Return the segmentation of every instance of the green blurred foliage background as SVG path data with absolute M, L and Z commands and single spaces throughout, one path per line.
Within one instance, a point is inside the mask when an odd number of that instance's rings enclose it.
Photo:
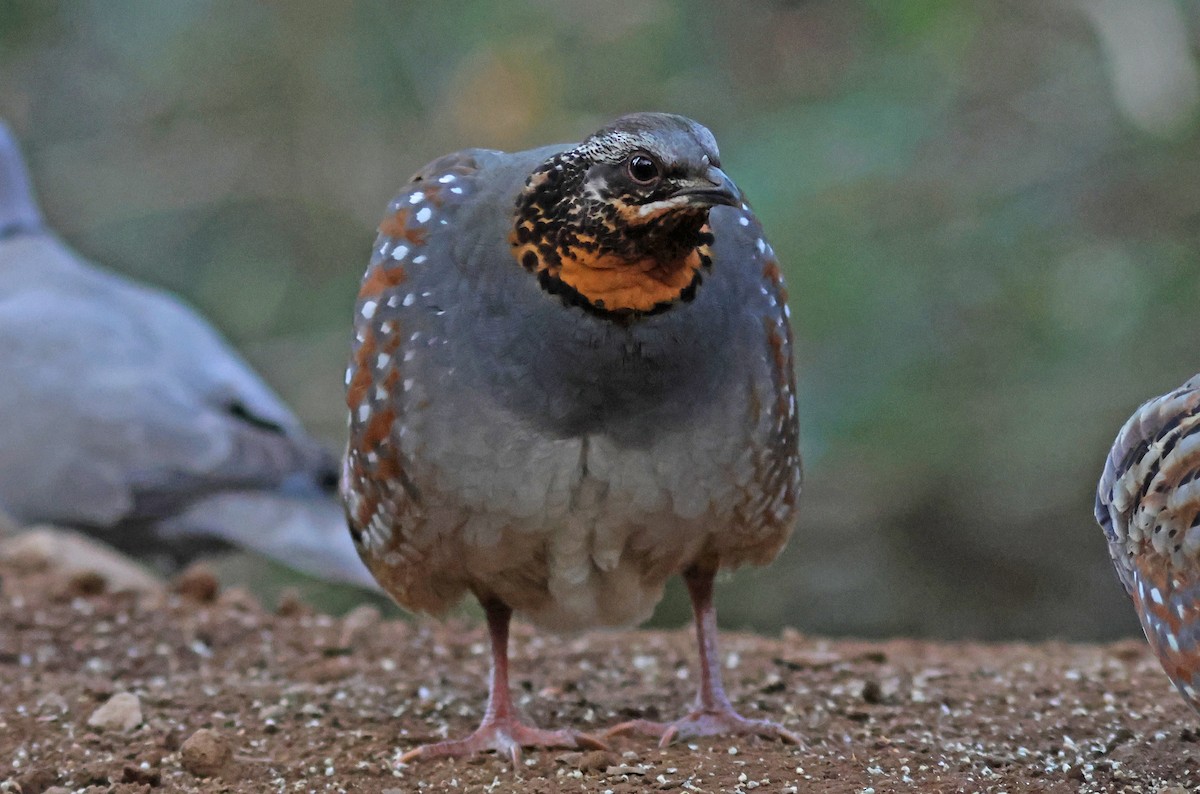
M 1090 512 L 1095 483 L 1116 430 L 1142 400 L 1175 386 L 1199 369 L 1200 138 L 1196 127 L 1200 4 L 1183 0 L 814 0 L 803 2 L 546 0 L 406 2 L 107 2 L 0 3 L 0 112 L 22 139 L 50 222 L 82 253 L 117 270 L 177 291 L 214 320 L 331 447 L 343 441 L 341 384 L 353 298 L 383 206 L 406 177 L 431 158 L 463 146 L 517 148 L 578 139 L 621 112 L 655 108 L 694 116 L 715 131 L 726 167 L 753 201 L 787 270 L 798 346 L 807 482 L 798 534 L 775 566 L 730 577 L 719 596 L 724 624 L 770 630 L 784 624 L 827 634 L 1103 638 L 1137 631 Z M 687 608 L 674 590 L 657 619 L 679 623 Z

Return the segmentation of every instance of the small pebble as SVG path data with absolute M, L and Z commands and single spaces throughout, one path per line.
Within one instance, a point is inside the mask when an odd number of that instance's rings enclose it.
M 80 570 L 72 573 L 67 580 L 64 594 L 68 597 L 85 597 L 98 596 L 106 591 L 108 584 L 106 578 L 99 572 L 92 570 Z
M 220 588 L 218 579 L 212 568 L 203 563 L 194 563 L 188 567 L 175 578 L 172 584 L 173 591 L 184 597 L 200 603 L 212 603 L 216 599 Z
M 228 742 L 218 733 L 209 729 L 201 728 L 194 733 L 185 741 L 180 749 L 181 763 L 185 770 L 198 777 L 211 777 L 217 775 L 232 758 L 232 749 Z
M 314 614 L 312 608 L 305 604 L 296 588 L 289 587 L 284 589 L 279 596 L 276 608 L 276 614 L 282 617 L 295 617 Z
M 605 770 L 610 767 L 614 767 L 619 765 L 619 760 L 615 753 L 603 750 L 593 750 L 581 754 L 581 756 L 575 765 L 578 769 L 585 772 L 594 771 Z
M 122 692 L 115 694 L 92 713 L 87 722 L 88 726 L 105 731 L 128 732 L 141 724 L 143 718 L 138 697 L 132 693 Z
M 354 646 L 364 638 L 380 623 L 382 618 L 380 610 L 373 605 L 365 604 L 357 607 L 346 614 L 342 620 L 342 630 L 339 640 L 339 647 L 348 650 L 353 650 Z

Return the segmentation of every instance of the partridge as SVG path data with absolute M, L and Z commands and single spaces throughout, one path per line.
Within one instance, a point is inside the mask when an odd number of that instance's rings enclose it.
M 1107 537 L 1109 552 L 1118 576 L 1132 600 L 1147 639 L 1171 681 L 1189 704 L 1200 711 L 1200 431 L 1200 374 L 1173 391 L 1144 403 L 1122 427 L 1108 456 L 1097 492 L 1095 514 Z
M 178 565 L 200 551 L 230 543 L 249 548 L 316 575 L 374 587 L 345 531 L 344 517 L 336 493 L 337 460 L 306 434 L 286 406 L 200 316 L 170 295 L 132 282 L 82 260 L 46 227 L 13 135 L 0 123 L 0 508 L 22 524 L 49 523 L 78 527 L 127 552 Z
M 469 593 L 482 603 L 491 637 L 492 667 L 488 708 L 477 731 L 463 739 L 417 747 L 402 758 L 461 756 L 492 749 L 518 759 L 521 746 L 596 746 L 598 739 L 568 730 L 538 730 L 515 713 L 508 684 L 507 634 L 514 611 L 542 629 L 560 632 L 635 624 L 650 615 L 669 576 L 682 575 L 693 603 L 700 660 L 700 689 L 694 710 L 675 722 L 632 721 L 609 733 L 648 733 L 662 740 L 730 732 L 797 740 L 777 723 L 740 717 L 722 689 L 712 583 L 718 570 L 773 560 L 791 532 L 801 482 L 791 334 L 780 267 L 758 221 L 720 165 L 716 140 L 703 125 L 676 115 L 641 113 L 621 117 L 581 142 L 514 153 L 472 149 L 439 158 L 418 172 L 388 207 L 357 299 L 352 359 L 346 377 L 350 430 L 341 483 L 354 542 L 383 589 L 408 609 L 438 615 Z

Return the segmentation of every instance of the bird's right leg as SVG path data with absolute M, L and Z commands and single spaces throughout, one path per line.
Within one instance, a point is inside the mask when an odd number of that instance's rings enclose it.
M 683 575 L 693 605 L 700 666 L 700 684 L 695 706 L 689 714 L 672 723 L 643 720 L 627 721 L 611 728 L 605 735 L 640 734 L 660 737 L 660 747 L 667 747 L 674 739 L 721 735 L 754 735 L 781 740 L 790 744 L 802 744 L 801 738 L 778 723 L 767 720 L 745 718 L 736 712 L 724 689 L 717 648 L 717 629 L 715 608 L 713 602 L 713 586 L 716 570 L 715 565 L 690 567 Z
M 490 750 L 510 757 L 515 767 L 520 765 L 522 747 L 548 747 L 608 749 L 604 743 L 587 734 L 568 729 L 554 731 L 539 729 L 521 720 L 512 701 L 508 675 L 508 636 L 512 610 L 497 599 L 480 599 L 486 614 L 491 643 L 492 660 L 488 703 L 481 725 L 470 735 L 461 739 L 422 745 L 406 752 L 399 761 L 406 764 L 419 758 L 457 757 L 471 756 Z

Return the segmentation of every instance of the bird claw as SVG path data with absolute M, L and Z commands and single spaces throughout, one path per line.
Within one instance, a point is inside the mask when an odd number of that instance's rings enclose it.
M 641 719 L 623 722 L 605 732 L 605 738 L 621 735 L 644 735 L 658 737 L 660 748 L 665 748 L 675 740 L 706 736 L 729 735 L 755 735 L 770 739 L 777 739 L 787 744 L 804 745 L 801 737 L 773 721 L 746 719 L 730 708 L 718 709 L 697 709 L 680 719 L 669 723 Z
M 399 760 L 399 764 L 408 764 L 419 759 L 467 757 L 490 751 L 510 757 L 514 768 L 520 768 L 523 747 L 548 747 L 574 749 L 591 749 L 608 750 L 609 746 L 596 737 L 569 729 L 557 730 L 543 730 L 523 723 L 514 718 L 486 722 L 470 735 L 462 739 L 446 741 L 419 746 L 403 754 Z

